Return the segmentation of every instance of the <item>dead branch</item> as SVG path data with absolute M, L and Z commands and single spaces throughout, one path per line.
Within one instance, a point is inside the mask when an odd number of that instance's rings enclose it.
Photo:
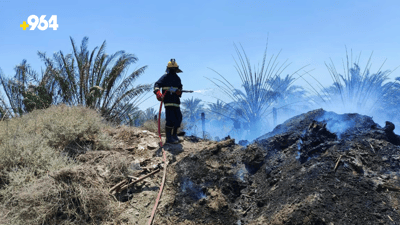
M 128 188 L 129 186 L 142 180 L 160 171 L 160 169 L 158 169 L 144 176 L 137 179 L 138 180 L 133 181 L 130 183 L 122 187 L 120 187 L 122 188 L 118 190 L 121 191 L 122 191 Z
M 367 141 L 369 144 L 374 154 L 376 154 L 376 153 L 372 145 L 369 141 Z
M 125 150 L 130 151 L 135 150 L 135 147 L 133 146 L 129 146 L 129 147 L 122 149 Z
M 128 181 L 126 180 L 124 180 L 120 182 L 114 186 L 109 190 L 110 193 L 122 185 Z
M 161 163 L 156 164 L 158 165 L 153 165 L 149 167 L 141 167 L 142 170 L 145 170 L 150 171 L 154 169 L 156 169 L 160 167 L 161 167 Z
M 340 157 L 338 159 L 334 168 L 334 170 L 335 172 L 337 168 L 340 161 L 342 157 L 342 155 L 340 155 Z
M 134 180 L 135 181 L 139 179 L 138 177 L 131 176 L 127 176 L 130 178 Z M 143 180 L 143 182 L 150 183 L 149 181 L 145 180 Z
M 7 109 L 1 120 L 2 122 L 3 120 L 7 114 L 8 113 L 8 109 Z
M 399 187 L 391 186 L 393 185 L 384 184 L 382 185 L 381 186 L 382 189 L 386 189 L 391 191 L 400 192 L 400 188 Z

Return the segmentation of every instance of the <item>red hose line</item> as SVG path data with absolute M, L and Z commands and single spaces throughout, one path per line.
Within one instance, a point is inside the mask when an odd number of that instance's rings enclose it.
M 148 225 L 151 225 L 153 221 L 156 210 L 162 193 L 165 182 L 167 167 L 166 155 L 163 147 L 161 135 L 160 125 L 161 113 L 162 109 L 163 101 L 161 101 L 159 112 L 158 121 L 158 132 L 160 140 L 160 146 L 162 150 L 163 154 L 164 170 L 162 181 L 155 204 L 152 211 L 151 216 L 149 220 Z M 163 97 L 165 95 L 164 93 Z

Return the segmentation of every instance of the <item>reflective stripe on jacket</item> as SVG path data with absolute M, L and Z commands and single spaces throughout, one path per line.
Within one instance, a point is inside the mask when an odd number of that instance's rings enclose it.
M 182 89 L 183 86 L 182 86 L 180 77 L 175 73 L 165 73 L 154 85 L 154 93 L 161 89 L 163 94 L 166 92 L 164 99 L 164 102 L 165 106 L 172 106 L 179 107 L 180 105 L 180 98 L 176 93 L 172 93 L 168 91 L 170 87 L 172 87 L 178 89 Z
M 165 105 L 164 103 L 165 107 L 169 106 L 180 107 L 180 104 L 172 103 L 165 103 Z

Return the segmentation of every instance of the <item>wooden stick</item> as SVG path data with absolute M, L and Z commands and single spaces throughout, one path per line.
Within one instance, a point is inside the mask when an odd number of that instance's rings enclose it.
M 123 184 L 127 182 L 128 181 L 124 180 L 120 182 L 114 186 L 109 190 L 110 193 L 119 187 Z
M 150 170 L 159 168 L 160 167 L 160 163 L 156 164 L 158 165 L 154 165 L 149 167 L 141 167 L 141 169 L 150 171 Z
M 395 191 L 400 192 L 400 188 L 398 187 L 393 186 L 385 184 L 384 185 L 383 183 L 382 188 L 392 191 Z
M 340 157 L 338 159 L 334 168 L 334 171 L 336 171 L 336 167 L 337 168 L 341 158 L 342 158 L 342 155 L 340 155 Z
M 7 109 L 1 120 L 2 122 L 5 116 L 8 112 L 8 109 Z
M 395 221 L 388 215 L 387 215 L 389 219 L 393 222 Z
M 137 177 L 131 176 L 127 176 L 132 179 L 136 180 L 140 179 Z M 145 182 L 150 183 L 150 182 L 146 180 L 142 180 Z
M 250 205 L 249 208 L 244 211 L 243 214 L 246 214 L 252 207 L 252 205 Z
M 372 149 L 373 153 L 376 153 L 372 145 L 370 145 L 372 144 L 368 142 Z
M 249 198 L 253 198 L 253 197 L 246 194 L 243 194 L 241 195 Z
M 121 188 L 119 191 L 122 191 L 128 188 L 129 186 L 142 180 L 160 171 L 160 169 L 158 169 L 154 171 L 142 177 L 141 177 L 134 181 L 122 187 Z

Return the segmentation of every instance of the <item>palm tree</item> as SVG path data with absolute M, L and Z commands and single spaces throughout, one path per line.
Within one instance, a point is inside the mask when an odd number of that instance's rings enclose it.
M 382 95 L 381 99 L 377 99 L 379 100 L 379 104 L 376 104 L 376 111 L 381 115 L 386 115 L 386 118 L 391 121 L 397 123 L 395 124 L 399 124 L 400 120 L 400 116 L 399 118 L 398 113 L 400 110 L 400 104 L 399 106 L 400 98 L 400 77 L 396 77 L 394 82 L 389 82 L 385 84 L 383 88 L 385 91 L 384 95 Z
M 291 117 L 299 113 L 298 109 L 304 110 L 311 103 L 307 100 L 306 93 L 303 87 L 296 85 L 292 85 L 296 79 L 291 75 L 287 75 L 287 76 L 283 78 L 279 76 L 277 76 L 267 81 L 270 86 L 271 90 L 276 94 L 275 98 L 271 106 L 276 109 L 280 112 L 285 112 L 285 114 L 290 114 Z
M 124 124 L 128 124 L 130 126 L 135 126 L 137 127 L 143 124 L 144 120 L 143 119 L 143 111 L 138 108 L 140 107 L 134 106 L 131 104 L 129 104 L 129 113 L 126 114 L 126 118 L 122 118 L 122 121 L 124 121 Z
M 188 118 L 189 122 L 192 123 L 193 123 L 200 119 L 200 116 L 203 111 L 204 113 L 203 104 L 201 103 L 201 99 L 196 98 L 195 100 L 193 97 L 190 99 L 186 99 L 182 101 L 183 110 L 183 114 L 185 118 Z
M 144 111 L 143 116 L 143 120 L 145 121 L 150 120 L 154 120 L 154 116 L 157 115 L 158 117 L 158 113 L 154 108 L 150 107 L 151 108 L 148 108 Z
M 60 101 L 69 105 L 82 105 L 99 110 L 103 116 L 110 120 L 118 123 L 122 122 L 132 108 L 138 105 L 144 94 L 151 90 L 150 84 L 133 86 L 134 81 L 143 74 L 147 66 L 143 66 L 135 70 L 126 77 L 129 66 L 137 62 L 138 58 L 134 55 L 119 51 L 111 55 L 105 53 L 106 42 L 104 41 L 100 48 L 96 47 L 90 52 L 88 49 L 88 38 L 84 36 L 79 49 L 74 40 L 70 38 L 73 49 L 72 54 L 65 55 L 62 51 L 53 54 L 53 58 L 47 57 L 45 53 L 39 52 L 40 58 L 44 61 L 47 68 L 57 83 L 57 92 L 60 96 Z
M 276 77 L 280 77 L 283 72 L 289 65 L 286 61 L 280 65 L 277 61 L 280 53 L 275 56 L 273 54 L 267 63 L 266 59 L 268 46 L 268 42 L 267 44 L 262 62 L 260 67 L 252 69 L 251 63 L 241 45 L 242 54 L 241 52 L 235 44 L 234 46 L 238 56 L 238 61 L 235 60 L 235 68 L 242 82 L 242 89 L 236 88 L 223 76 L 214 70 L 219 76 L 221 78 L 208 79 L 216 86 L 231 100 L 230 105 L 218 98 L 217 98 L 229 106 L 230 106 L 231 115 L 236 116 L 236 119 L 247 125 L 252 127 L 253 134 L 261 132 L 261 128 L 264 124 L 269 109 L 272 104 L 277 101 L 279 96 L 285 96 L 285 93 L 280 91 L 293 91 L 292 84 L 295 80 L 291 77 L 304 67 L 303 67 L 296 71 L 292 74 L 287 76 L 289 83 L 279 84 L 274 83 L 277 81 L 282 81 Z M 282 87 L 286 85 L 286 89 Z
M 217 120 L 221 120 L 227 117 L 227 113 L 229 110 L 229 106 L 223 102 L 219 100 L 218 99 L 216 103 L 209 103 L 208 106 L 208 110 L 206 110 L 210 112 L 210 117 L 211 117 Z
M 336 111 L 349 112 L 355 112 L 367 114 L 373 114 L 381 106 L 384 101 L 385 97 L 389 95 L 393 85 L 385 85 L 384 83 L 388 78 L 391 73 L 389 70 L 381 71 L 382 65 L 376 73 L 370 73 L 369 69 L 371 65 L 370 62 L 372 55 L 372 53 L 365 67 L 364 71 L 361 71 L 359 64 L 359 57 L 356 63 L 351 61 L 346 53 L 347 63 L 344 67 L 344 74 L 338 73 L 333 63 L 327 66 L 328 69 L 333 80 L 333 84 L 327 88 L 323 88 L 324 96 L 328 101 L 324 101 L 327 107 L 334 107 Z
M 13 78 L 6 78 L 0 69 L 0 81 L 5 93 L 6 97 L 2 96 L 0 98 L 0 105 L 2 118 L 5 114 L 6 109 L 8 109 L 8 116 L 20 116 L 27 112 L 30 112 L 35 109 L 43 109 L 49 107 L 52 103 L 54 99 L 54 88 L 55 84 L 47 70 L 43 72 L 41 77 L 39 77 L 36 71 L 33 71 L 25 59 L 20 64 L 15 67 L 15 74 Z

